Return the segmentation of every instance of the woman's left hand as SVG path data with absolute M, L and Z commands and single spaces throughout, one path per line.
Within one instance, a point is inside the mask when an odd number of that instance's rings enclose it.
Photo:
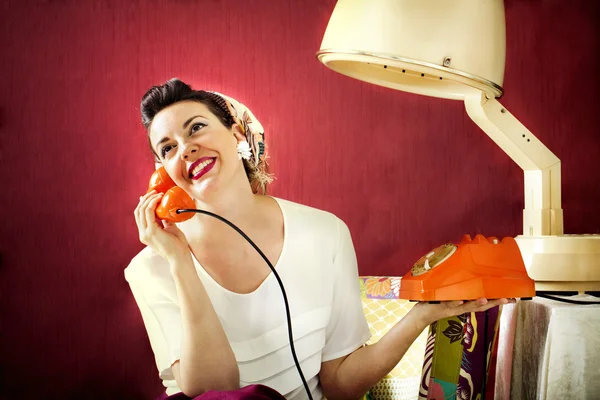
M 516 300 L 504 298 L 500 299 L 490 300 L 483 298 L 471 301 L 444 301 L 438 304 L 431 304 L 427 302 L 420 302 L 413 307 L 413 308 L 418 315 L 420 321 L 427 326 L 436 321 L 446 318 L 472 312 L 481 312 L 497 306 L 516 302 Z

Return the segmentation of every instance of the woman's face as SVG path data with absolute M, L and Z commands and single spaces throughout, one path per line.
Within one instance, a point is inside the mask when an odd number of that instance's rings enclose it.
M 245 139 L 236 123 L 232 128 L 225 127 L 215 115 L 211 113 L 207 106 L 197 101 L 182 101 L 174 104 L 160 111 L 154 118 L 149 129 L 149 134 L 151 145 L 165 169 L 174 182 L 194 198 L 200 200 L 207 200 L 221 187 L 232 181 L 235 174 L 241 173 L 245 174 L 243 166 L 237 155 L 237 142 Z

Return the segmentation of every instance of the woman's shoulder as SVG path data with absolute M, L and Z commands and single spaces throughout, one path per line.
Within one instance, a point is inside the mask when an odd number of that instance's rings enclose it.
M 280 198 L 275 198 L 279 205 L 284 215 L 288 231 L 299 232 L 310 232 L 314 236 L 326 237 L 330 238 L 335 237 L 344 236 L 348 230 L 348 227 L 342 219 L 332 212 Z
M 297 217 L 301 221 L 307 222 L 312 224 L 317 223 L 335 226 L 340 223 L 344 223 L 339 217 L 332 212 L 281 198 L 273 197 L 276 200 L 285 216 L 288 217 L 292 216 Z
M 151 280 L 172 280 L 169 264 L 165 259 L 149 247 L 145 247 L 136 255 L 132 259 L 124 271 L 125 279 L 130 283 L 143 282 L 147 282 Z

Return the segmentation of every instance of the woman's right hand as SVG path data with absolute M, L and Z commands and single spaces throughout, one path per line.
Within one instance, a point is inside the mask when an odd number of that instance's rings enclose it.
M 167 221 L 163 221 L 157 218 L 155 212 L 157 206 L 163 196 L 163 193 L 158 193 L 154 190 L 140 197 L 140 201 L 135 210 L 135 217 L 139 232 L 139 238 L 142 243 L 149 246 L 165 259 L 171 263 L 178 261 L 190 256 L 190 252 L 187 240 L 184 234 L 174 223 Z

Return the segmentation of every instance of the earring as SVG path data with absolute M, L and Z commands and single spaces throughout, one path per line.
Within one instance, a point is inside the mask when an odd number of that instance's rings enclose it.
M 239 157 L 240 161 L 242 158 L 248 160 L 249 160 L 251 156 L 251 152 L 250 147 L 247 141 L 242 141 L 237 144 L 238 159 Z

